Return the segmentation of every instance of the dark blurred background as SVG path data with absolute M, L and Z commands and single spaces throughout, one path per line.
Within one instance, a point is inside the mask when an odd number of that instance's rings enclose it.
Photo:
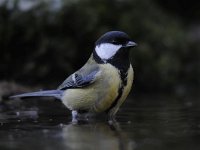
M 69 75 L 79 68 L 86 62 L 94 47 L 94 43 L 101 34 L 111 30 L 122 30 L 129 34 L 138 45 L 131 53 L 132 62 L 135 72 L 135 76 L 134 87 L 131 95 L 144 93 L 157 94 L 161 93 L 179 95 L 177 96 L 199 95 L 200 83 L 200 10 L 200 1 L 192 0 L 188 1 L 184 0 L 176 0 L 172 1 L 164 0 L 84 0 L 11 0 L 0 0 L 0 92 L 1 96 L 9 95 L 21 91 L 28 91 L 40 88 L 50 89 L 55 88 Z

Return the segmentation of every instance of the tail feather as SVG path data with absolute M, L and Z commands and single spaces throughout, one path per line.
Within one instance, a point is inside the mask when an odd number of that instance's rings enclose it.
M 11 96 L 10 97 L 11 99 L 18 98 L 33 97 L 54 97 L 58 99 L 61 99 L 63 92 L 62 90 L 45 90 L 47 91 L 42 91 L 27 93 L 22 94 Z

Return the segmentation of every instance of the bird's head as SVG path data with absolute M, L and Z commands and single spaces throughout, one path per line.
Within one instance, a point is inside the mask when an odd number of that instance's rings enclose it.
M 104 61 L 105 61 L 109 60 L 113 58 L 118 54 L 118 55 L 122 54 L 123 55 L 125 53 L 129 53 L 128 49 L 129 50 L 132 47 L 136 46 L 137 44 L 131 40 L 129 36 L 125 33 L 121 31 L 112 31 L 108 32 L 103 35 L 96 41 L 95 46 L 95 52 L 100 59 Z

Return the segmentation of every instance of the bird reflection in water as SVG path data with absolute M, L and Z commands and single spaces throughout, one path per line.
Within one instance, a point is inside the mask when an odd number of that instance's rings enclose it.
M 63 128 L 62 136 L 64 141 L 65 146 L 70 149 L 75 149 L 88 150 L 92 149 L 99 150 L 103 150 L 107 149 L 112 150 L 133 150 L 135 145 L 133 141 L 131 141 L 131 140 L 126 133 L 122 131 L 118 122 L 93 122 L 81 121 L 77 121 L 67 125 Z

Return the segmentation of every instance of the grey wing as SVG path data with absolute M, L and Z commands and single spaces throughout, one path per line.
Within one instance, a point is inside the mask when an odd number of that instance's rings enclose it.
M 67 78 L 58 88 L 58 89 L 63 90 L 71 88 L 77 88 L 84 87 L 88 85 L 89 85 L 95 81 L 97 73 L 99 72 L 99 69 L 94 69 L 96 70 L 92 70 L 88 72 L 82 72 L 81 70 L 76 72 Z

